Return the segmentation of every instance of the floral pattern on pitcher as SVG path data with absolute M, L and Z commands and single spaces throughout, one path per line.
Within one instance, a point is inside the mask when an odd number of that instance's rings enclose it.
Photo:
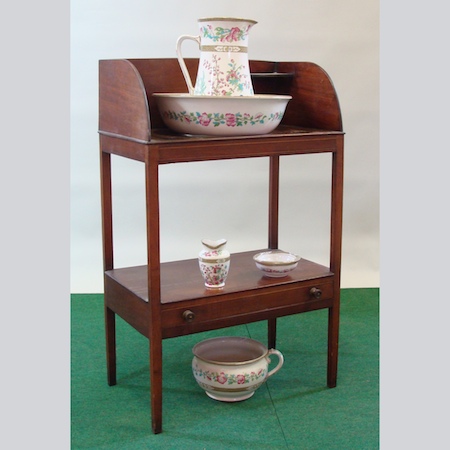
M 253 371 L 249 373 L 235 374 L 227 374 L 223 372 L 214 372 L 207 370 L 203 370 L 196 366 L 193 369 L 194 376 L 197 377 L 207 379 L 205 380 L 216 382 L 223 385 L 228 385 L 239 384 L 237 385 L 247 384 L 259 380 L 264 380 L 266 376 L 267 371 L 261 368 L 257 373 Z
M 202 257 L 211 258 L 219 258 L 221 255 L 221 251 L 214 249 L 215 250 L 206 251 L 202 253 Z
M 206 25 L 201 27 L 200 28 L 200 32 L 204 35 L 202 36 L 210 39 L 215 42 L 235 42 L 244 41 L 247 37 L 251 24 L 243 29 L 236 27 L 228 28 L 218 27 L 214 28 L 210 25 Z
M 202 272 L 205 282 L 210 286 L 218 286 L 224 284 L 228 274 L 229 263 L 225 263 L 211 264 L 199 262 L 200 268 Z
M 211 60 L 204 59 L 203 64 L 204 71 L 199 72 L 195 89 L 195 95 L 201 95 L 230 96 L 237 94 L 249 93 L 253 96 L 253 89 L 251 81 L 248 76 L 248 68 L 243 65 L 238 65 L 234 59 L 229 60 L 227 72 L 221 71 L 220 66 L 221 57 L 213 54 Z M 210 88 L 211 92 L 207 92 L 208 86 L 205 80 L 205 74 L 209 75 L 212 81 Z

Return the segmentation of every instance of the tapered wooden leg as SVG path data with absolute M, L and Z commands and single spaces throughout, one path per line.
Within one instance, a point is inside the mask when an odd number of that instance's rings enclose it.
M 160 340 L 156 342 L 150 341 L 150 372 L 151 394 L 152 424 L 153 433 L 157 434 L 162 432 L 162 341 Z
M 146 171 L 146 196 L 147 244 L 148 277 L 149 317 L 149 329 L 148 333 L 150 352 L 150 382 L 151 395 L 152 429 L 154 434 L 162 433 L 162 340 L 161 307 L 160 244 L 159 199 L 159 186 L 158 153 L 157 148 L 153 148 L 152 151 L 146 153 L 146 159 L 145 163 Z
M 332 165 L 332 200 L 331 204 L 330 249 L 330 271 L 334 273 L 333 304 L 329 310 L 328 327 L 328 352 L 327 381 L 328 387 L 335 387 L 337 382 L 338 349 L 339 329 L 340 301 L 340 271 L 342 236 L 342 222 L 343 200 L 343 172 L 344 168 L 343 151 L 343 136 L 336 137 L 336 150 L 333 154 Z
M 107 370 L 107 374 L 108 384 L 111 386 L 116 384 L 116 333 L 115 318 L 115 314 L 112 310 L 105 306 L 105 319 L 106 341 L 106 348 Z
M 113 225 L 112 220 L 112 199 L 111 176 L 111 154 L 102 151 L 103 144 L 100 138 L 101 191 L 102 209 L 102 225 L 103 247 L 104 271 L 109 270 L 113 268 L 113 233 L 112 229 Z M 107 287 L 105 282 L 105 304 L 104 308 L 105 320 L 106 344 L 107 376 L 108 384 L 111 386 L 116 384 L 116 336 L 115 313 L 106 306 L 107 302 Z
M 328 387 L 332 388 L 336 386 L 337 382 L 338 349 L 339 329 L 339 300 L 336 300 L 336 306 L 329 309 L 328 328 L 328 353 L 327 376 L 327 383 Z
M 269 349 L 276 348 L 276 337 L 277 329 L 276 331 L 277 323 L 277 319 L 275 318 L 273 319 L 269 319 L 268 322 L 268 347 Z

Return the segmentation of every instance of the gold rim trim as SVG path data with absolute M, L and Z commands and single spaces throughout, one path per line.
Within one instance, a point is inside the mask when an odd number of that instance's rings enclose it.
M 253 24 L 257 24 L 258 22 L 252 19 L 239 18 L 227 17 L 212 17 L 210 18 L 202 18 L 198 19 L 198 22 L 217 21 L 232 21 L 247 22 Z
M 201 240 L 202 244 L 211 249 L 217 249 L 227 243 L 227 240 L 223 238 L 218 240 L 203 239 Z
M 286 101 L 292 99 L 292 96 L 288 95 L 266 94 L 256 94 L 252 96 L 222 96 L 200 95 L 193 95 L 186 93 L 153 93 L 152 96 L 160 98 L 175 98 L 200 100 L 204 100 L 209 102 L 214 101 L 221 103 L 224 101 L 228 101 L 247 102 L 245 101 L 257 102 L 260 100 L 282 100 Z
M 231 336 L 217 336 L 219 337 L 210 338 L 195 344 L 192 350 L 193 353 L 196 358 L 204 362 L 217 365 L 234 366 L 248 365 L 260 360 L 269 355 L 269 350 L 260 342 L 247 337 Z M 234 345 L 247 344 L 249 347 L 259 349 L 260 355 L 251 360 L 237 361 L 222 361 L 206 358 L 200 354 L 202 347 L 208 347 L 208 344 L 217 343 L 221 346 L 225 341 L 229 344 L 234 343 Z
M 198 258 L 200 262 L 209 263 L 225 263 L 231 260 L 229 259 L 231 258 L 225 258 L 213 259 L 209 259 L 198 257 L 200 258 Z
M 286 266 L 298 263 L 301 258 L 297 255 L 281 251 L 277 252 L 264 252 L 256 254 L 253 258 L 255 262 L 264 266 Z M 294 258 L 290 261 L 270 261 L 257 259 L 260 257 L 266 254 L 282 254 L 291 256 Z
M 241 361 L 233 362 L 227 362 L 212 360 L 206 359 L 194 353 L 194 355 L 197 359 L 206 363 L 211 364 L 227 366 L 233 367 L 236 366 L 242 366 L 252 364 L 259 361 L 264 358 L 268 356 L 268 349 L 264 354 L 252 360 Z
M 241 392 L 247 392 L 255 390 L 263 384 L 265 380 L 262 382 L 243 388 L 222 388 L 214 386 L 201 382 L 197 381 L 198 383 L 203 389 L 218 392 L 230 393 L 231 394 Z

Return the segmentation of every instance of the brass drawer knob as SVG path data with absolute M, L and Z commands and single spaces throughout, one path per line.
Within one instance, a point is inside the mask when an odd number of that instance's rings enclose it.
M 318 299 L 321 297 L 322 293 L 321 289 L 314 287 L 310 289 L 310 295 L 315 298 Z
M 185 310 L 182 315 L 184 320 L 187 322 L 192 322 L 194 320 L 195 316 L 195 315 L 192 311 L 188 310 Z

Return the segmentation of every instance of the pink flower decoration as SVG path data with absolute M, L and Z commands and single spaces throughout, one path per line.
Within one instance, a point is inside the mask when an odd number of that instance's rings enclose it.
M 237 375 L 236 379 L 238 384 L 244 384 L 245 382 L 245 376 L 243 375 Z
M 228 75 L 227 76 L 227 81 L 230 81 L 232 79 L 238 79 L 239 77 L 236 71 L 230 71 Z
M 199 123 L 203 126 L 208 126 L 211 121 L 211 120 L 205 112 L 199 117 Z
M 226 115 L 225 113 L 226 124 L 227 126 L 231 126 L 232 127 L 236 126 L 236 118 L 234 114 L 228 113 Z
M 227 378 L 224 373 L 225 372 L 222 372 L 218 375 L 217 380 L 218 382 L 222 384 L 225 384 L 227 380 Z
M 239 39 L 240 29 L 237 27 L 233 27 L 230 33 L 231 41 L 238 41 Z
M 239 40 L 239 36 L 240 30 L 238 27 L 233 27 L 228 34 L 224 35 L 221 39 L 222 43 L 224 41 L 230 42 Z

